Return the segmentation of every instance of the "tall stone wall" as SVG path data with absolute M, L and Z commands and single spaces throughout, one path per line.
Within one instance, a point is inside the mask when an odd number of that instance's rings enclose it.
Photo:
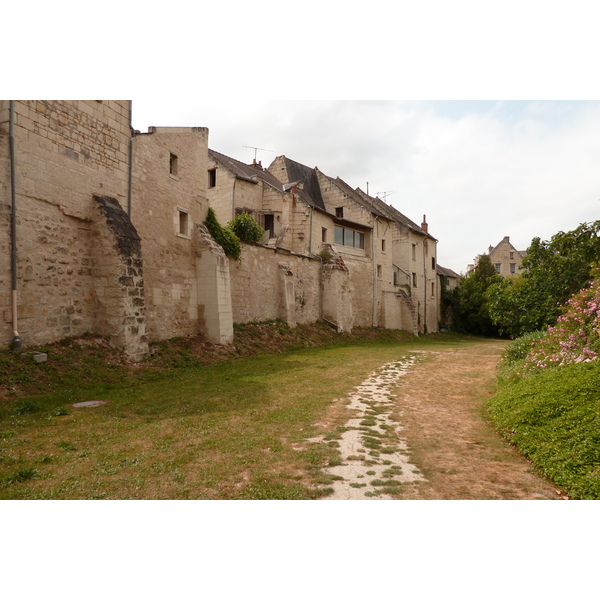
M 50 342 L 95 330 L 97 299 L 93 282 L 91 229 L 96 210 L 93 194 L 108 194 L 125 206 L 128 192 L 130 102 L 124 101 L 14 101 L 14 125 L 17 261 L 17 306 L 18 328 L 24 346 Z M 0 248 L 6 260 L 0 260 L 0 343 L 9 343 L 12 338 L 12 320 L 10 253 L 10 226 L 11 202 L 9 140 L 9 101 L 0 101 Z
M 196 257 L 194 242 L 195 228 L 205 220 L 208 206 L 206 195 L 207 183 L 207 168 L 208 129 L 199 127 L 187 128 L 151 128 L 149 133 L 136 136 L 133 148 L 133 186 L 131 218 L 141 238 L 144 263 L 144 277 L 149 337 L 154 340 L 196 334 L 200 331 L 198 306 L 206 304 L 198 294 Z
M 240 323 L 279 319 L 285 320 L 292 325 L 316 322 L 320 317 L 320 276 L 321 260 L 307 257 L 272 248 L 242 243 L 242 254 L 240 262 L 230 259 L 231 292 L 233 311 L 233 322 Z

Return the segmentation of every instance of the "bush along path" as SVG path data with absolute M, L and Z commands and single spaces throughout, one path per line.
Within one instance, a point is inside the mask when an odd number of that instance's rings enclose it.
M 484 341 L 459 346 L 414 352 L 400 361 L 386 365 L 360 386 L 343 402 L 337 402 L 337 411 L 350 411 L 351 418 L 334 433 L 308 442 L 339 444 L 340 460 L 330 464 L 326 471 L 334 477 L 334 492 L 326 499 L 566 499 L 566 494 L 535 471 L 531 464 L 497 433 L 487 415 L 486 404 L 495 387 L 497 363 L 507 343 L 499 341 Z

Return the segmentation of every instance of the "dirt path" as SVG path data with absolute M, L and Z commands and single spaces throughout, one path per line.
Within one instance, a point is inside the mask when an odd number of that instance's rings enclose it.
M 399 361 L 385 365 L 360 386 L 348 400 L 353 416 L 338 441 L 342 458 L 341 464 L 329 467 L 328 472 L 335 476 L 333 499 L 558 499 L 562 497 L 560 490 L 535 473 L 528 462 L 497 434 L 485 414 L 484 405 L 493 390 L 499 356 L 505 344 L 501 342 L 482 342 L 444 350 L 416 352 Z

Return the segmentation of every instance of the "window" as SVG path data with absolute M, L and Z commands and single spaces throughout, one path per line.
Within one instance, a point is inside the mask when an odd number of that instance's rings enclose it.
M 364 249 L 364 234 L 358 231 L 342 227 L 336 225 L 334 231 L 335 244 Z
M 412 244 L 412 260 L 416 260 L 416 244 Z
M 327 230 L 326 228 L 322 228 L 322 242 L 325 243 L 327 242 Z
M 189 223 L 190 221 L 188 212 L 182 209 L 178 209 L 178 234 L 182 236 L 186 236 L 186 237 L 190 235 L 189 230 Z
M 396 286 L 398 285 L 398 274 L 395 270 L 393 273 L 393 285 Z
M 435 270 L 436 266 L 436 264 L 435 257 L 432 257 L 431 262 L 432 260 L 431 265 L 432 263 L 432 269 Z
M 510 273 L 516 273 L 516 263 L 510 263 Z
M 381 241 L 381 246 L 382 252 L 385 252 L 386 248 L 386 241 L 387 240 L 383 239 Z
M 268 213 L 264 215 L 264 226 L 263 228 L 268 234 L 269 239 L 275 237 L 274 232 L 274 215 Z
M 495 266 L 496 273 L 501 273 L 501 263 L 497 263 L 493 266 Z
M 336 217 L 341 218 L 345 217 L 344 216 L 344 211 L 343 207 L 337 207 L 335 210 Z
M 413 272 L 412 275 L 412 285 L 415 289 L 417 286 L 417 274 Z
M 380 279 L 382 278 L 382 269 L 381 265 L 377 265 L 377 278 Z
M 216 168 L 214 168 L 208 170 L 208 188 L 212 188 L 216 186 Z
M 433 281 L 431 284 L 431 296 L 434 297 L 435 297 L 435 284 Z
M 178 160 L 177 156 L 171 153 L 170 154 L 170 175 L 174 177 L 177 177 L 178 165 Z
M 510 259 L 514 259 L 514 253 L 512 250 L 509 255 Z

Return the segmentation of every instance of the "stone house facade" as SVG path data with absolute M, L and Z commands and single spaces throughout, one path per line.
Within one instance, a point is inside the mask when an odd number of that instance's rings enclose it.
M 514 277 L 520 273 L 522 262 L 526 255 L 526 251 L 519 251 L 511 244 L 509 236 L 505 236 L 502 241 L 498 243 L 495 247 L 490 245 L 487 253 L 491 261 L 495 268 L 497 273 L 505 277 Z M 475 259 L 473 264 L 468 265 L 467 269 L 467 273 L 473 271 L 478 263 L 479 254 Z
M 435 285 L 436 240 L 428 234 L 425 220 L 420 228 L 386 203 L 325 174 L 280 156 L 266 169 L 259 164 L 247 165 L 208 149 L 208 128 L 152 127 L 144 134 L 131 130 L 131 101 L 0 101 L 0 251 L 11 260 L 0 261 L 0 342 L 6 344 L 20 340 L 25 348 L 91 332 L 106 335 L 134 361 L 146 355 L 149 341 L 202 333 L 211 341 L 225 344 L 233 340 L 233 323 L 280 318 L 292 325 L 324 319 L 342 332 L 360 326 L 399 328 L 416 333 L 437 331 L 437 301 Z M 244 244 L 241 262 L 227 258 L 203 224 L 209 205 L 214 208 L 220 221 L 226 224 L 237 212 L 250 212 L 266 230 L 262 244 Z

